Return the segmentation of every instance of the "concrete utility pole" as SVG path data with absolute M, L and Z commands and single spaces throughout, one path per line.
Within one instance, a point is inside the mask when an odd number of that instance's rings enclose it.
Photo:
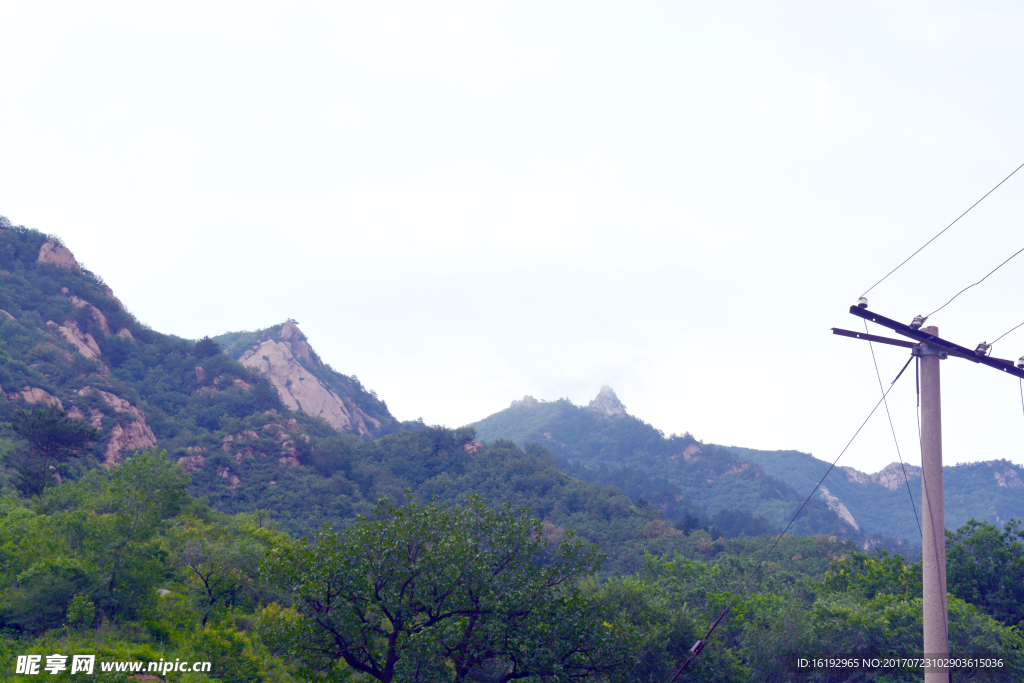
M 912 349 L 912 354 L 920 359 L 922 478 L 922 543 L 923 597 L 923 656 L 932 659 L 947 659 L 949 654 L 948 613 L 946 583 L 945 528 L 941 435 L 940 361 L 950 356 L 988 366 L 1024 380 L 1024 356 L 1017 361 L 991 357 L 992 345 L 983 341 L 973 350 L 941 338 L 936 327 L 921 327 L 927 318 L 918 315 L 909 326 L 888 318 L 867 309 L 867 300 L 863 297 L 848 311 L 853 315 L 878 324 L 914 341 L 907 341 L 836 328 L 831 331 L 838 335 Z M 925 669 L 925 683 L 947 683 L 951 680 L 949 669 L 944 666 Z
M 924 657 L 947 659 L 949 654 L 944 508 L 943 472 L 941 426 L 940 361 L 948 356 L 945 351 L 933 345 L 924 343 L 914 346 L 913 353 L 920 358 L 922 482 L 922 535 L 923 603 L 923 631 Z M 947 667 L 934 667 L 925 670 L 925 683 L 948 683 L 950 674 Z M 924 327 L 920 332 L 938 337 L 937 327 Z

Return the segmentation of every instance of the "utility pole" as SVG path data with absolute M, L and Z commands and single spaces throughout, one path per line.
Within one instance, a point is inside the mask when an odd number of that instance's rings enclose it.
M 912 354 L 920 359 L 922 486 L 923 656 L 932 659 L 949 659 L 943 478 L 941 428 L 940 361 L 950 356 L 972 361 L 1024 379 L 1024 356 L 1017 361 L 990 357 L 991 345 L 983 342 L 973 350 L 940 338 L 936 327 L 921 327 L 926 319 L 919 315 L 909 326 L 867 310 L 867 299 L 862 299 L 849 309 L 851 314 L 890 329 L 918 343 L 835 328 L 833 334 L 912 349 Z M 948 667 L 930 667 L 925 669 L 925 683 L 947 683 L 951 680 Z
M 941 425 L 940 362 L 948 354 L 943 350 L 930 344 L 922 343 L 914 346 L 912 353 L 920 359 L 922 483 L 922 558 L 923 580 L 923 642 L 925 658 L 948 659 L 949 653 L 944 508 L 943 472 Z M 944 667 L 931 667 L 925 669 L 925 683 L 949 683 L 949 670 Z M 937 337 L 939 330 L 935 327 L 920 328 L 922 333 Z

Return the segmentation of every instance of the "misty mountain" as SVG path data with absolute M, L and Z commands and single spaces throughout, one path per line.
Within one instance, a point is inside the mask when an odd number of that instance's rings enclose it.
M 836 467 L 824 482 L 822 496 L 831 507 L 850 517 L 858 527 L 902 538 L 917 539 L 920 533 L 915 513 L 920 517 L 921 493 L 921 472 L 919 467 L 892 463 L 876 473 L 867 474 L 850 467 Z M 1012 518 L 1024 519 L 1024 468 L 1004 459 L 946 466 L 943 469 L 946 527 L 954 530 L 972 518 L 991 522 L 1001 526 Z M 769 451 L 732 447 L 733 452 L 798 490 L 811 490 L 831 464 L 799 451 Z
M 665 436 L 661 431 L 628 413 L 611 388 L 605 386 L 588 406 L 576 406 L 566 399 L 545 403 L 527 395 L 507 408 L 471 425 L 482 440 L 509 439 L 519 444 L 540 443 L 552 451 L 561 469 L 585 480 L 617 485 L 634 500 L 642 498 L 659 504 L 669 517 L 675 516 L 674 501 L 683 499 L 712 513 L 723 510 L 743 511 L 776 524 L 784 523 L 828 469 L 829 463 L 797 451 L 771 451 L 703 444 L 689 434 Z M 797 519 L 801 531 L 828 524 L 823 520 L 839 519 L 858 536 L 899 538 L 919 547 L 920 534 L 913 505 L 920 506 L 920 468 L 894 463 L 871 475 L 849 467 L 836 467 L 810 502 L 815 521 Z M 944 467 L 947 528 L 957 528 L 972 518 L 1002 525 L 1011 518 L 1024 518 L 1024 467 L 1002 460 Z M 908 477 L 914 504 L 907 492 Z
M 611 388 L 605 386 L 588 406 L 576 406 L 566 399 L 546 403 L 529 396 L 513 402 L 508 408 L 470 425 L 484 442 L 506 438 L 522 446 L 536 442 L 551 451 L 561 469 L 580 479 L 617 485 L 635 501 L 642 499 L 661 507 L 670 518 L 687 514 L 678 504 L 685 500 L 690 507 L 700 507 L 710 516 L 728 511 L 762 521 L 772 528 L 786 523 L 804 498 L 792 487 L 729 449 L 702 443 L 689 434 L 665 436 L 660 430 L 628 413 Z M 811 501 L 793 528 L 798 533 L 823 533 L 844 536 L 860 534 L 822 501 Z
M 635 571 L 645 552 L 712 558 L 720 554 L 753 552 L 759 540 L 726 538 L 775 530 L 765 519 L 724 506 L 711 511 L 665 487 L 674 506 L 660 506 L 622 494 L 620 476 L 612 487 L 598 477 L 576 478 L 556 467 L 555 458 L 545 447 L 521 448 L 508 440 L 484 445 L 470 429 L 453 430 L 414 422 L 399 423 L 382 400 L 352 376 L 339 373 L 322 361 L 294 319 L 255 332 L 233 332 L 196 341 L 158 332 L 140 323 L 98 276 L 83 268 L 59 239 L 0 220 L 0 421 L 9 421 L 17 410 L 52 405 L 94 425 L 99 435 L 89 453 L 56 471 L 47 483 L 52 487 L 78 479 L 91 469 L 115 466 L 141 449 L 160 447 L 191 477 L 190 494 L 204 498 L 218 513 L 258 512 L 293 535 L 309 535 L 325 523 L 346 525 L 358 515 L 370 514 L 379 498 L 457 501 L 470 492 L 483 495 L 493 502 L 527 506 L 545 520 L 545 533 L 556 541 L 572 531 L 600 545 L 613 572 Z M 5 496 L 20 497 L 9 455 L 18 445 L 0 434 L 0 488 Z M 738 460 L 723 450 L 715 458 L 707 457 L 710 475 Z M 632 482 L 649 490 L 669 486 L 636 472 Z M 832 517 L 827 528 L 844 537 L 842 523 Z M 639 437 L 650 438 L 649 428 L 640 423 Z

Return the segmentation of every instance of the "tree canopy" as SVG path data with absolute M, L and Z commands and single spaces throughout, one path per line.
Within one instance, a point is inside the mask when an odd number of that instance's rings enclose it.
M 484 667 L 492 672 L 493 680 L 501 682 L 538 675 L 554 680 L 573 680 L 615 668 L 629 652 L 626 626 L 611 623 L 579 590 L 579 579 L 593 574 L 601 564 L 595 549 L 570 536 L 555 547 L 543 537 L 543 523 L 524 509 L 513 511 L 508 504 L 496 511 L 478 496 L 468 496 L 463 507 L 439 503 L 397 505 L 385 500 L 375 508 L 373 520 L 361 516 L 352 527 L 338 532 L 326 525 L 310 544 L 279 550 L 269 557 L 267 567 L 274 583 L 291 591 L 297 602 L 294 614 L 278 613 L 272 631 L 277 646 L 315 671 L 337 670 L 340 663 L 382 682 L 441 680 L 464 681 Z
M 51 406 L 40 409 L 18 409 L 14 411 L 8 430 L 23 446 L 14 458 L 14 466 L 19 476 L 14 486 L 25 495 L 40 495 L 45 487 L 58 481 L 68 459 L 83 454 L 90 442 L 98 438 L 100 431 L 84 420 L 70 417 L 60 406 Z

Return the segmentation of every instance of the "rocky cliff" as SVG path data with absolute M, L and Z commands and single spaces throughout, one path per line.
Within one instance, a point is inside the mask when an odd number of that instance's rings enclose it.
M 618 398 L 611 386 L 603 385 L 597 395 L 588 405 L 589 409 L 607 417 L 621 417 L 627 415 L 625 407 Z
M 374 438 L 398 429 L 397 421 L 373 392 L 367 392 L 356 379 L 336 372 L 324 363 L 315 352 L 294 320 L 288 320 L 284 324 L 254 333 L 233 333 L 215 338 L 228 352 L 246 367 L 254 368 L 268 378 L 277 391 L 283 403 L 288 409 L 324 419 L 337 431 L 354 433 L 365 438 Z

